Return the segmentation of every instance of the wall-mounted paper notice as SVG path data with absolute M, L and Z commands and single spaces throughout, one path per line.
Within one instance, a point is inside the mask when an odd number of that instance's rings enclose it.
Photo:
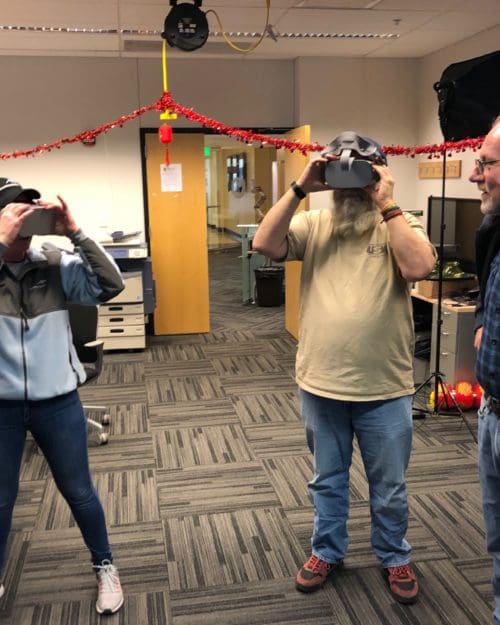
M 171 165 L 162 164 L 160 166 L 161 188 L 161 192 L 182 192 L 183 188 L 182 181 L 182 164 L 169 164 Z

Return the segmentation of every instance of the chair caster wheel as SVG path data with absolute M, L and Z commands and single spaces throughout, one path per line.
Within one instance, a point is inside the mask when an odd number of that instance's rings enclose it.
M 108 414 L 104 414 L 102 417 L 102 423 L 106 425 L 108 425 L 110 422 L 110 415 Z
M 102 433 L 98 435 L 99 445 L 106 444 L 108 443 L 109 436 L 108 433 Z

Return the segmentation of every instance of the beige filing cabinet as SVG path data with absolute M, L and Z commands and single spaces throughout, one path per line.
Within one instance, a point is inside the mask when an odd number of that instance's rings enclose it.
M 475 371 L 476 352 L 473 346 L 474 306 L 453 306 L 443 302 L 442 307 L 442 316 L 439 367 L 447 383 L 454 385 L 458 382 L 465 381 L 476 384 Z M 431 357 L 430 368 L 431 372 L 435 372 L 437 303 L 434 303 L 431 342 Z
M 104 350 L 145 349 L 145 325 L 142 272 L 124 272 L 122 276 L 126 287 L 118 296 L 99 306 L 98 339 L 104 340 Z

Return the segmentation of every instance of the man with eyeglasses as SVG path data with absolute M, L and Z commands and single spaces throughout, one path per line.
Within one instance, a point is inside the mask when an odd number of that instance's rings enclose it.
M 480 293 L 476 314 L 476 330 L 474 344 L 478 352 L 476 364 L 476 377 L 485 391 L 478 414 L 478 437 L 479 473 L 483 502 L 483 510 L 486 533 L 487 548 L 493 559 L 493 592 L 495 600 L 494 623 L 500 625 L 500 115 L 486 136 L 480 151 L 481 158 L 475 161 L 475 166 L 469 177 L 470 181 L 476 183 L 481 194 L 481 212 L 486 216 L 476 235 L 476 256 Z
M 479 171 L 483 175 L 486 168 L 500 162 L 500 159 L 488 159 L 490 160 L 475 159 L 475 166 Z

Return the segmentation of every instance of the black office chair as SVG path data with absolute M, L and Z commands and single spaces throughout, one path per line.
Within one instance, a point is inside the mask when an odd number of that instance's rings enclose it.
M 98 377 L 102 369 L 104 341 L 97 340 L 98 310 L 97 306 L 91 306 L 68 302 L 68 309 L 71 329 L 73 336 L 73 342 L 79 359 L 84 367 L 87 377 L 85 384 Z M 109 434 L 104 429 L 104 425 L 109 424 L 110 418 L 109 412 L 105 406 L 84 404 L 83 406 L 86 414 L 89 427 L 97 431 L 98 444 L 104 444 L 108 442 Z M 100 421 L 90 417 L 89 413 L 96 416 L 100 415 Z

